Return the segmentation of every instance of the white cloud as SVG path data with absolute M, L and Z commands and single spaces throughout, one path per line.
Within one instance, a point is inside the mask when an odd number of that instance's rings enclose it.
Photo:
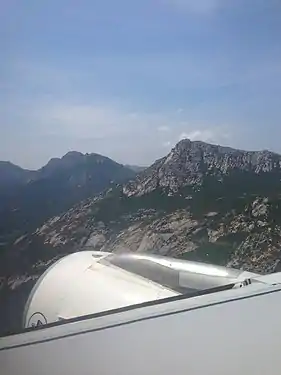
M 163 143 L 163 147 L 167 148 L 172 147 L 172 145 L 171 141 L 166 141 Z
M 88 96 L 77 95 L 78 90 L 74 90 L 76 80 L 79 81 L 75 74 L 66 73 L 62 70 L 56 71 L 52 80 L 52 70 L 36 69 L 24 66 L 20 72 L 22 86 L 31 85 L 31 93 L 38 87 L 44 89 L 42 93 L 35 98 L 34 95 L 17 98 L 9 108 L 11 129 L 17 129 L 19 123 L 27 139 L 32 139 L 33 147 L 29 148 L 30 141 L 23 142 L 19 132 L 10 130 L 11 136 L 9 142 L 13 146 L 10 152 L 5 146 L 8 142 L 2 140 L 0 150 L 2 159 L 12 159 L 17 163 L 30 167 L 38 167 L 45 163 L 50 157 L 62 155 L 71 149 L 83 152 L 97 152 L 108 156 L 123 163 L 140 164 L 148 165 L 158 158 L 165 155 L 178 141 L 180 133 L 181 138 L 185 137 L 225 144 L 226 138 L 222 136 L 226 130 L 216 127 L 217 121 L 223 121 L 214 113 L 205 112 L 199 107 L 200 116 L 191 108 L 184 110 L 179 104 L 163 105 L 161 109 L 155 110 L 149 109 L 145 110 L 143 104 L 138 107 L 128 99 L 112 96 L 107 97 L 98 95 L 94 90 Z M 149 64 L 149 70 L 153 64 L 153 77 L 159 70 L 160 59 Z M 174 66 L 174 60 L 164 60 L 168 70 Z M 167 85 L 174 81 L 173 75 Z M 143 67 L 143 59 L 138 63 Z M 196 74 L 194 80 L 198 83 Z M 13 114 L 16 106 L 16 116 Z
M 170 127 L 163 125 L 165 126 L 161 125 L 163 126 L 160 126 L 156 129 L 160 132 L 169 132 L 171 130 Z
M 205 142 L 216 143 L 226 143 L 230 136 L 228 129 L 225 127 L 217 127 L 213 128 L 200 130 L 199 129 L 190 131 L 191 132 L 182 132 L 179 137 L 179 140 L 185 139 L 189 139 L 192 141 L 200 140 Z
M 45 120 L 48 119 L 50 125 L 55 127 L 56 131 L 61 134 L 66 134 L 80 138 L 92 136 L 99 138 L 110 136 L 117 132 L 122 132 L 124 125 L 129 122 L 133 124 L 136 120 L 136 116 L 131 116 L 116 109 L 109 106 L 100 105 L 65 105 L 56 105 L 47 109 L 45 115 L 42 116 L 42 111 L 39 115 L 44 125 L 47 121 Z M 43 127 L 46 132 L 50 128 Z M 117 127 L 120 124 L 125 124 L 122 126 Z
M 180 114 L 184 112 L 184 109 L 182 108 L 178 108 L 176 111 L 177 114 Z
M 184 139 L 189 139 L 189 137 L 187 133 L 183 132 L 184 133 L 181 133 L 178 140 L 180 141 Z
M 228 145 L 227 135 L 229 127 L 224 126 L 213 126 L 211 120 L 199 124 L 185 112 L 179 117 L 174 109 L 166 110 L 159 112 L 146 112 L 142 110 L 125 106 L 120 103 L 108 102 L 88 104 L 79 104 L 72 100 L 52 101 L 32 102 L 31 106 L 17 109 L 28 126 L 25 133 L 32 135 L 36 144 L 40 145 L 40 149 L 30 153 L 31 162 L 24 156 L 27 152 L 25 143 L 19 143 L 17 147 L 20 161 L 26 159 L 29 167 L 37 167 L 47 162 L 50 157 L 62 155 L 71 149 L 83 152 L 95 152 L 103 154 L 123 163 L 148 165 L 160 157 L 164 156 L 179 140 L 184 138 Z M 37 154 L 36 158 L 32 157 L 35 152 Z
M 80 139 L 92 137 L 97 138 L 104 138 L 131 132 L 138 133 L 139 129 L 149 130 L 152 125 L 156 128 L 163 121 L 163 117 L 159 114 L 149 113 L 142 113 L 132 112 L 112 103 L 96 103 L 92 105 L 88 104 L 56 103 L 44 103 L 38 104 L 36 108 L 31 108 L 28 115 L 32 122 L 36 123 L 37 131 L 47 134 L 67 135 Z

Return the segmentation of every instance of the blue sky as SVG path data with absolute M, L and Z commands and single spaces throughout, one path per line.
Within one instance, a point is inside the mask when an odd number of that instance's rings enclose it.
M 38 168 L 54 156 L 61 156 L 69 150 L 102 153 L 120 162 L 145 165 L 166 154 L 179 139 L 186 137 L 247 149 L 270 149 L 281 153 L 281 0 L 41 0 L 3 0 L 0 5 L 0 40 L 2 53 L 0 63 L 0 160 L 10 160 L 24 167 Z

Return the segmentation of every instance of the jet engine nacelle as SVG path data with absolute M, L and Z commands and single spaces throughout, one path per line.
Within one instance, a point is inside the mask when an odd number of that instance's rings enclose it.
M 69 255 L 57 261 L 40 277 L 33 289 L 26 304 L 23 319 L 23 328 L 29 328 L 87 315 L 161 299 L 232 283 L 242 281 L 254 275 L 249 273 L 222 267 L 187 261 L 160 256 L 145 254 L 115 254 L 91 251 L 84 251 Z
M 26 304 L 23 319 L 23 324 L 24 328 L 34 327 L 49 323 L 95 313 L 144 302 L 173 296 L 179 294 L 174 291 L 151 281 L 117 267 L 99 262 L 102 258 L 106 257 L 109 253 L 85 251 L 72 254 L 61 259 L 52 265 L 40 278 L 35 285 L 30 295 Z

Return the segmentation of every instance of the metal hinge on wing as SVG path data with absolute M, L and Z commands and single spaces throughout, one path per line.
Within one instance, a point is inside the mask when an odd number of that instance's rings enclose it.
M 235 285 L 233 288 L 234 289 L 236 288 L 240 288 L 248 286 L 248 285 L 252 284 L 252 279 L 248 278 L 244 280 L 243 281 L 236 284 Z

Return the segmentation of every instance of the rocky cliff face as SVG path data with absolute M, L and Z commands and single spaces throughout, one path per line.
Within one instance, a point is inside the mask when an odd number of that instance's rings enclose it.
M 185 139 L 178 143 L 167 156 L 157 161 L 143 173 L 138 176 L 132 183 L 125 186 L 123 192 L 129 196 L 135 195 L 139 196 L 152 191 L 158 187 L 166 188 L 171 192 L 176 192 L 181 188 L 185 186 L 199 186 L 203 184 L 204 180 L 207 176 L 212 176 L 222 180 L 224 176 L 227 176 L 236 170 L 242 172 L 251 172 L 257 174 L 275 172 L 280 173 L 281 169 L 281 159 L 279 155 L 267 151 L 251 152 L 238 150 L 226 147 L 208 144 L 199 141 L 195 142 Z
M 129 251 L 140 252 L 150 252 L 230 266 L 262 273 L 274 272 L 278 269 L 281 256 L 281 156 L 267 151 L 255 152 L 242 151 L 203 143 L 184 140 L 177 144 L 167 156 L 159 160 L 128 183 L 124 185 L 113 185 L 110 189 L 95 197 L 81 202 L 66 212 L 51 219 L 32 233 L 17 238 L 10 250 L 13 260 L 12 266 L 6 266 L 2 277 L 3 290 L 17 290 L 21 286 L 34 280 L 54 261 L 65 254 L 84 249 L 88 249 L 117 252 Z
M 263 197 L 241 197 L 241 209 L 232 209 L 228 211 L 211 211 L 207 209 L 199 213 L 194 210 L 190 206 L 180 207 L 174 210 L 160 210 L 156 208 L 140 208 L 134 211 L 125 210 L 122 214 L 108 220 L 93 220 L 93 210 L 98 214 L 100 201 L 86 203 L 71 210 L 67 213 L 48 222 L 34 234 L 46 247 L 56 248 L 58 252 L 64 250 L 70 252 L 88 248 L 96 250 L 118 252 L 130 251 L 137 252 L 150 252 L 184 258 L 192 260 L 199 260 L 263 273 L 274 272 L 278 264 L 281 253 L 281 221 L 276 216 L 276 205 L 280 205 L 279 199 L 273 200 Z M 40 261 L 35 267 L 43 265 Z
M 15 242 L 15 247 L 20 249 L 21 253 L 27 253 L 39 241 L 41 248 L 45 247 L 65 253 L 90 247 L 96 250 L 117 251 L 146 251 L 231 265 L 261 272 L 272 272 L 279 261 L 279 251 L 281 215 L 280 207 L 281 189 L 281 157 L 268 151 L 254 152 L 242 151 L 204 143 L 184 140 L 177 144 L 167 156 L 159 160 L 127 184 L 115 186 L 101 195 L 83 202 L 65 213 L 50 220 L 32 234 Z M 42 252 L 36 250 L 39 262 Z

